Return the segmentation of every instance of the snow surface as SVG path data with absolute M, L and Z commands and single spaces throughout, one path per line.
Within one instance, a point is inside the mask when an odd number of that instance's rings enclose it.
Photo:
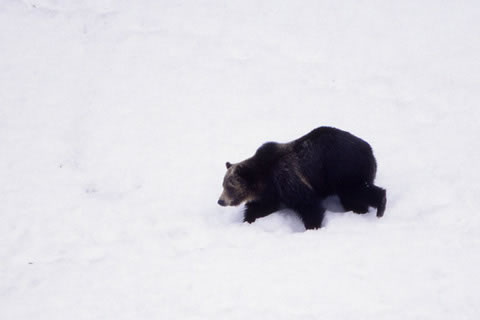
M 480 6 L 477 1 L 283 1 L 263 0 L 217 1 L 1 0 L 0 5 L 0 249 L 0 319 L 398 319 L 480 319 L 480 255 L 480 142 Z M 367 140 L 373 146 L 379 166 L 377 184 L 388 189 L 388 206 L 384 217 L 329 212 L 324 229 L 306 232 L 299 219 L 285 210 L 249 224 L 242 223 L 242 208 L 221 208 L 217 204 L 226 161 L 239 161 L 251 156 L 264 141 L 288 142 L 321 125 L 339 126 Z

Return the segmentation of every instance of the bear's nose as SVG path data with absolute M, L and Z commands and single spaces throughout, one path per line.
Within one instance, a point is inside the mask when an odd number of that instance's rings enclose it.
M 220 199 L 219 199 L 217 203 L 221 206 L 226 206 L 226 204 L 224 200 Z

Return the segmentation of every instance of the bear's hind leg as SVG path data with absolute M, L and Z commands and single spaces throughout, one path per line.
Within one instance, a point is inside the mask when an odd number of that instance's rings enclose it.
M 376 208 L 377 208 L 377 217 L 380 217 L 379 218 L 383 216 L 385 211 L 387 199 L 386 196 L 386 190 L 377 186 L 373 185 L 371 185 L 370 187 L 369 185 L 370 195 L 370 205 Z
M 358 214 L 364 214 L 368 212 L 369 203 L 365 196 L 364 191 L 360 188 L 346 188 L 341 191 L 338 195 L 343 206 L 346 211 L 352 211 Z
M 348 211 L 352 211 L 356 213 L 362 214 L 367 212 L 369 206 L 373 207 L 377 209 L 377 217 L 382 217 L 384 213 L 386 204 L 386 191 L 383 189 L 374 185 L 364 184 L 360 187 L 354 188 L 346 188 L 339 193 L 340 198 L 344 207 Z

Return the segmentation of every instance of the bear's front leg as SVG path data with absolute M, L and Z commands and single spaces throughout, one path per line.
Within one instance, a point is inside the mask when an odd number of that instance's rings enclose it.
M 286 207 L 295 211 L 302 220 L 306 229 L 316 229 L 321 228 L 324 216 L 325 210 L 321 204 L 317 195 L 309 185 L 302 183 L 295 183 L 279 180 L 280 191 L 282 202 L 285 203 Z
M 321 206 L 314 202 L 311 203 L 303 204 L 293 209 L 298 213 L 301 218 L 303 222 L 305 227 L 307 230 L 312 229 L 317 229 L 321 228 L 324 217 L 325 209 Z
M 272 203 L 263 202 L 257 201 L 253 202 L 250 202 L 246 204 L 246 208 L 244 214 L 244 222 L 252 223 L 258 218 L 264 217 L 278 210 L 278 206 Z

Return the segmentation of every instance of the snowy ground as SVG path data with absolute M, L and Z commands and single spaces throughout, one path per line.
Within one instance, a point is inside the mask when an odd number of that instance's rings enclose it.
M 293 1 L 254 0 L 226 1 L 0 0 L 0 252 L 0 319 L 366 319 L 479 319 L 480 255 L 480 167 L 480 7 L 477 1 Z M 243 209 L 218 207 L 225 162 L 247 159 L 265 140 L 287 142 L 321 125 L 338 126 L 371 142 L 379 165 L 377 184 L 388 189 L 388 206 L 384 218 L 378 220 L 374 214 L 328 213 L 325 229 L 305 232 L 301 222 L 288 212 L 277 213 L 250 225 L 241 223 Z

